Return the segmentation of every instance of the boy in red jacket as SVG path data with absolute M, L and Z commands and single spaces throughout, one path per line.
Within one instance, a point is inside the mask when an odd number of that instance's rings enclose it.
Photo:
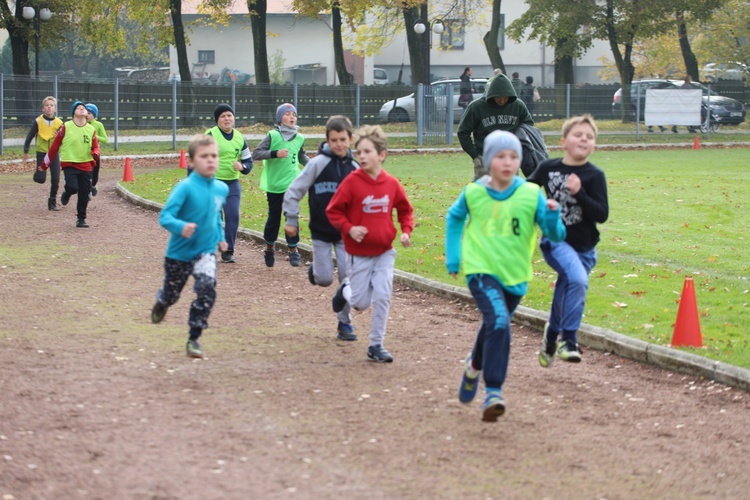
M 378 126 L 364 126 L 358 132 L 355 146 L 361 169 L 351 173 L 341 182 L 326 211 L 330 223 L 342 233 L 347 256 L 348 275 L 339 287 L 332 303 L 334 312 L 342 311 L 348 301 L 355 310 L 363 310 L 373 305 L 369 345 L 367 355 L 370 360 L 377 362 L 393 362 L 393 357 L 383 346 L 392 293 L 393 273 L 396 254 L 392 244 L 397 234 L 393 221 L 392 211 L 396 209 L 401 231 L 400 241 L 405 248 L 411 244 L 410 235 L 414 225 L 413 208 L 398 180 L 381 168 L 387 154 L 387 142 L 382 128 Z

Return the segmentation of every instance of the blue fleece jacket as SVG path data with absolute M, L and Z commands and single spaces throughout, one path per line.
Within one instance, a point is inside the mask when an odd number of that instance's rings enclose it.
M 181 261 L 189 262 L 202 254 L 215 252 L 219 243 L 225 240 L 221 214 L 229 192 L 228 186 L 223 182 L 216 181 L 213 177 L 209 178 L 203 177 L 196 172 L 194 172 L 174 187 L 159 217 L 159 224 L 170 232 L 171 236 L 166 251 L 166 257 Z M 181 234 L 185 225 L 191 222 L 198 224 L 194 233 L 190 238 L 184 238 Z

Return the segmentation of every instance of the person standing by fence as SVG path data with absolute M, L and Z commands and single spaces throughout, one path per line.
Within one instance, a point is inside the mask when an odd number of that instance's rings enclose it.
M 533 76 L 526 76 L 526 83 L 522 87 L 520 96 L 521 100 L 525 103 L 530 115 L 533 117 L 533 113 L 535 106 L 535 102 L 534 98 L 535 94 L 535 88 L 533 84 Z
M 36 153 L 36 166 L 41 165 L 57 132 L 63 124 L 62 120 L 56 116 L 57 106 L 57 101 L 55 97 L 49 96 L 42 101 L 42 114 L 38 116 L 32 125 L 27 135 L 23 148 L 24 154 L 23 161 L 24 165 L 29 159 L 29 151 L 31 142 L 35 137 Z M 56 200 L 57 194 L 59 188 L 60 170 L 60 163 L 57 156 L 50 165 L 50 192 L 48 200 L 48 210 L 53 211 L 59 211 Z
M 461 82 L 460 85 L 460 93 L 458 103 L 459 106 L 465 109 L 467 108 L 469 103 L 473 100 L 473 91 L 471 81 L 472 71 L 472 67 L 466 66 L 463 73 L 460 77 Z

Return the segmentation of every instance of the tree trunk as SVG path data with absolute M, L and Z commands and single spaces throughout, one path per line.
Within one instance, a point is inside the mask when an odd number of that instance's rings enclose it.
M 339 2 L 337 1 L 333 3 L 332 12 L 332 21 L 333 37 L 335 61 L 336 72 L 338 76 L 341 85 L 353 85 L 353 75 L 348 72 L 345 62 L 341 28 L 342 28 L 342 23 L 341 12 L 339 8 Z
M 250 17 L 253 43 L 255 75 L 257 94 L 258 113 L 257 118 L 261 121 L 274 124 L 276 101 L 270 85 L 270 75 L 266 40 L 267 22 L 267 0 L 247 0 L 248 9 L 251 14 Z
M 623 122 L 633 121 L 634 117 L 632 113 L 631 98 L 630 91 L 635 71 L 632 61 L 632 53 L 633 41 L 635 33 L 635 27 L 631 27 L 628 33 L 628 39 L 624 42 L 619 41 L 615 27 L 614 6 L 614 0 L 606 0 L 606 21 L 607 37 L 618 72 L 620 76 L 622 88 L 621 97 L 621 114 Z M 625 50 L 624 56 L 620 51 L 619 43 L 623 43 Z
M 697 58 L 692 50 L 687 32 L 687 28 L 683 12 L 679 10 L 676 14 L 678 22 L 678 38 L 680 47 L 687 73 L 692 77 L 693 81 L 699 81 L 699 70 Z
M 427 61 L 424 48 L 426 40 L 425 34 L 419 35 L 414 30 L 414 26 L 418 20 L 426 21 L 426 13 L 424 19 L 418 7 L 403 8 L 403 14 L 409 54 L 411 74 L 411 84 L 415 85 L 419 83 L 430 84 L 427 65 Z M 426 11 L 427 5 L 422 5 L 422 10 Z
M 555 49 L 555 58 L 554 77 L 555 85 L 575 84 L 575 79 L 573 62 L 573 58 L 570 56 L 561 56 L 557 55 L 566 44 L 568 40 L 565 37 L 560 39 L 556 40 Z
M 31 68 L 29 62 L 29 43 L 26 37 L 27 33 L 32 30 L 31 26 L 33 21 L 27 21 L 22 16 L 22 5 L 16 5 L 15 15 L 10 15 L 10 9 L 4 8 L 4 14 L 10 21 L 5 25 L 10 41 L 12 54 L 13 72 L 14 75 L 31 75 Z
M 181 82 L 191 83 L 191 71 L 187 54 L 184 26 L 182 21 L 181 12 L 181 0 L 170 0 L 170 11 L 173 27 L 175 46 L 177 57 L 179 73 Z
M 484 44 L 493 69 L 500 68 L 505 75 L 506 72 L 504 63 L 498 47 L 498 39 L 500 27 L 501 16 L 501 0 L 493 0 L 492 5 L 492 16 L 490 29 L 483 38 Z

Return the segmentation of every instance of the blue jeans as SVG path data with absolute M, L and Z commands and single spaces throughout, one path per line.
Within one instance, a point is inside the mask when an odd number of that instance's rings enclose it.
M 239 180 L 222 180 L 229 188 L 229 192 L 223 209 L 224 215 L 224 227 L 225 237 L 229 252 L 233 252 L 235 245 L 239 225 L 241 196 L 241 185 Z
M 482 321 L 471 357 L 473 367 L 478 370 L 482 370 L 486 389 L 501 389 L 507 374 L 510 350 L 510 318 L 523 297 L 510 294 L 504 290 L 497 279 L 490 275 L 471 275 L 468 281 L 468 287 L 482 315 Z
M 566 242 L 554 243 L 543 237 L 540 247 L 545 260 L 558 274 L 551 307 L 547 337 L 547 342 L 556 342 L 558 333 L 562 332 L 562 340 L 577 343 L 577 332 L 580 326 L 584 310 L 590 272 L 597 263 L 596 249 L 578 252 Z

